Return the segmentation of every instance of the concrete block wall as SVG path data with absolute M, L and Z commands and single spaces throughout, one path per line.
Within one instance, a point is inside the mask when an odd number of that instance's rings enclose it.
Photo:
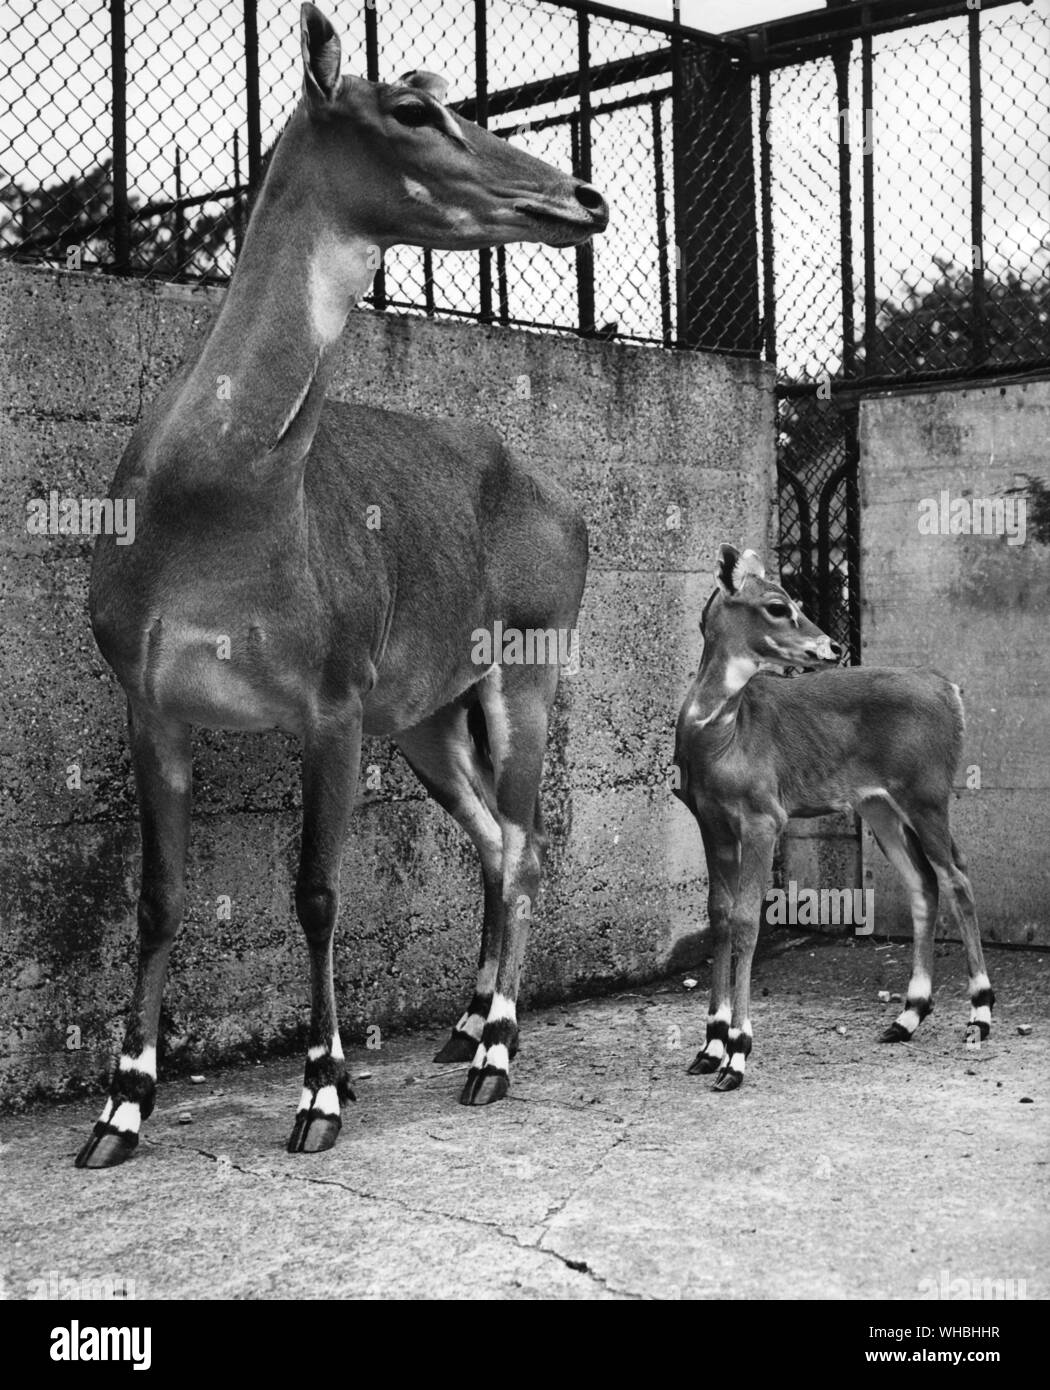
M 701 649 L 697 627 L 717 545 L 727 539 L 771 553 L 774 486 L 773 382 L 769 370 L 755 363 L 359 312 L 350 317 L 332 394 L 367 404 L 490 422 L 525 456 L 573 490 L 589 518 L 592 560 L 581 622 L 582 672 L 562 683 L 544 786 L 552 847 L 526 968 L 525 1001 L 562 997 L 654 975 L 693 959 L 706 917 L 704 856 L 692 819 L 667 790 L 675 716 Z M 95 650 L 85 611 L 91 538 L 27 535 L 26 504 L 33 497 L 104 495 L 135 420 L 210 324 L 222 291 L 147 285 L 79 274 L 0 266 L 0 393 L 6 417 L 0 443 L 0 708 L 0 1102 L 71 1090 L 99 1079 L 117 1045 L 132 981 L 138 837 L 120 688 Z M 207 1065 L 298 1043 L 307 1014 L 306 958 L 291 900 L 298 842 L 298 760 L 296 743 L 279 734 L 233 735 L 199 732 L 195 742 L 195 811 L 188 880 L 190 907 L 174 955 L 162 1026 L 167 1061 Z M 479 876 L 471 844 L 422 791 L 391 745 L 368 744 L 362 767 L 379 769 L 378 789 L 363 787 L 345 859 L 336 976 L 344 1039 L 360 1046 L 366 1027 L 451 1022 L 470 990 L 480 924 Z M 232 920 L 217 917 L 219 895 L 232 898 Z
M 1023 544 L 1011 544 L 1005 535 L 923 534 L 918 525 L 922 499 L 1003 498 L 1022 473 L 1046 480 L 1050 433 L 1050 381 L 1030 381 L 881 395 L 861 405 L 863 660 L 865 665 L 933 665 L 961 686 L 966 710 L 966 735 L 952 808 L 953 831 L 968 859 L 984 939 L 1041 947 L 1050 945 L 1050 653 L 1046 642 L 1050 615 L 1050 546 L 1037 537 L 1030 516 Z M 875 887 L 877 929 L 911 931 L 906 902 L 899 880 L 868 837 L 863 847 L 865 885 Z

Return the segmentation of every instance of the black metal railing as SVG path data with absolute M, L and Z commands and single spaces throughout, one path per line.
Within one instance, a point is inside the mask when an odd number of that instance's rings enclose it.
M 875 0 L 841 4 L 720 36 L 579 0 L 370 0 L 360 9 L 334 8 L 347 70 L 390 80 L 419 65 L 445 72 L 461 113 L 598 185 L 613 205 L 609 231 L 573 253 L 528 246 L 453 255 L 400 247 L 387 254 L 369 299 L 374 308 L 764 358 L 777 369 L 782 571 L 804 601 L 859 659 L 858 404 L 867 390 L 1050 369 L 1050 20 L 1020 0 Z M 11 65 L 0 106 L 0 155 L 9 181 L 0 188 L 0 254 L 47 264 L 165 280 L 224 281 L 231 272 L 266 154 L 299 97 L 298 5 L 282 0 L 185 7 L 170 0 L 84 0 L 75 13 L 9 0 Z
M 377 81 L 423 63 L 447 71 L 462 98 L 452 104 L 464 115 L 602 185 L 605 172 L 617 186 L 621 214 L 599 246 L 585 245 L 568 255 L 521 247 L 459 255 L 400 248 L 387 255 L 369 298 L 374 307 L 662 344 L 718 347 L 758 354 L 758 344 L 718 330 L 717 287 L 704 284 L 682 308 L 690 277 L 680 243 L 706 244 L 707 263 L 718 267 L 720 226 L 688 213 L 706 181 L 689 168 L 692 142 L 679 140 L 675 123 L 696 118 L 676 92 L 676 77 L 696 52 L 743 53 L 743 44 L 578 0 L 432 0 L 412 7 L 365 5 L 342 36 L 345 66 Z M 203 16 L 163 0 L 96 0 L 89 36 L 40 23 L 30 0 L 14 0 L 22 48 L 33 54 L 26 80 L 79 68 L 80 50 L 108 86 L 108 148 L 87 173 L 32 183 L 41 158 L 27 159 L 0 195 L 9 215 L 0 218 L 0 251 L 20 259 L 157 279 L 222 282 L 229 277 L 240 243 L 247 204 L 262 173 L 264 153 L 298 96 L 298 6 L 253 0 Z M 83 171 L 87 124 L 47 106 L 36 114 L 36 131 L 68 136 L 69 163 Z M 179 47 L 203 54 L 221 75 L 221 94 L 187 86 Z M 193 101 L 203 124 L 225 133 L 195 144 Z M 746 154 L 751 135 L 742 127 L 734 142 Z M 21 149 L 8 147 L 7 167 L 16 171 Z M 685 329 L 683 313 L 707 331 Z M 728 130 L 703 133 L 726 141 Z

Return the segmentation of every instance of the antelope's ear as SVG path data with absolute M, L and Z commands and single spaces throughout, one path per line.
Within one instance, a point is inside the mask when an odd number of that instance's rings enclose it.
M 724 544 L 720 546 L 715 574 L 715 578 L 719 588 L 725 596 L 731 596 L 735 591 L 734 578 L 735 570 L 740 558 L 739 553 L 732 545 Z
M 738 593 L 747 577 L 765 578 L 764 566 L 756 552 L 748 550 L 740 554 L 732 545 L 721 545 L 716 579 L 720 589 L 727 596 L 732 596 Z
M 431 96 L 440 103 L 444 104 L 449 86 L 448 81 L 441 76 L 425 70 L 417 70 L 406 74 L 400 79 L 400 84 L 420 90 Z
M 341 45 L 334 28 L 324 15 L 312 4 L 301 4 L 301 41 L 304 69 L 304 97 L 311 107 L 318 108 L 327 105 L 332 99 L 339 83 L 341 59 Z
M 755 551 L 747 549 L 740 557 L 735 575 L 738 589 L 746 577 L 754 577 L 760 579 L 765 579 L 765 572 L 763 563 Z

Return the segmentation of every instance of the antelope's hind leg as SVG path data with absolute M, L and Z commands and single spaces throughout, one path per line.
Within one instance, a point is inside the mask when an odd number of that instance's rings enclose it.
M 906 822 L 888 796 L 873 796 L 859 802 L 856 809 L 867 821 L 884 854 L 902 878 L 909 893 L 913 930 L 913 965 L 903 1011 L 880 1035 L 879 1042 L 889 1044 L 909 1041 L 933 1007 L 932 981 L 934 933 L 938 907 L 938 883 L 937 874 L 919 834 Z
M 345 837 L 355 795 L 360 759 L 361 727 L 359 711 L 353 718 L 307 732 L 302 759 L 303 824 L 300 863 L 295 892 L 296 910 L 307 941 L 310 960 L 311 1014 L 303 1088 L 293 1130 L 287 1144 L 288 1153 L 311 1153 L 325 1151 L 335 1145 L 341 1126 L 341 1103 L 355 1098 L 349 1083 L 338 1030 L 333 981 L 333 938 L 338 915 L 340 868 Z
M 504 1098 L 509 1088 L 509 1061 L 518 1048 L 517 998 L 529 929 L 537 898 L 546 843 L 539 806 L 539 791 L 547 739 L 549 710 L 557 687 L 558 669 L 553 665 L 499 667 L 478 686 L 485 715 L 495 777 L 496 806 L 502 837 L 502 864 L 496 918 L 498 924 L 499 950 L 491 1004 L 459 1102 L 466 1105 L 485 1105 Z
M 943 901 L 947 904 L 963 943 L 967 959 L 969 982 L 970 1015 L 965 1035 L 965 1045 L 972 1050 L 978 1050 L 990 1033 L 995 996 L 985 966 L 973 893 L 967 871 L 966 860 L 949 834 L 949 863 L 937 867 Z
M 485 750 L 486 737 L 480 705 L 453 702 L 417 725 L 398 734 L 395 741 L 431 797 L 468 833 L 480 856 L 484 903 L 482 937 L 476 985 L 469 1003 L 433 1060 L 440 1063 L 470 1062 L 475 1056 L 491 1007 L 502 938 L 502 924 L 500 914 L 502 871 L 502 835 L 496 812 L 496 798 L 492 767 Z
M 90 1137 L 75 1158 L 76 1167 L 96 1169 L 114 1166 L 128 1159 L 137 1147 L 141 1122 L 153 1112 L 157 1074 L 157 1040 L 161 1002 L 172 945 L 183 914 L 185 897 L 185 864 L 189 833 L 192 769 L 189 726 L 160 719 L 129 704 L 129 741 L 139 803 L 142 850 L 142 879 L 138 905 L 139 956 L 137 974 L 121 1054 L 112 1077 L 109 1096 Z

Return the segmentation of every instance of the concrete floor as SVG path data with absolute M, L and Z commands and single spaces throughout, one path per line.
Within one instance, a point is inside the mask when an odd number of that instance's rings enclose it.
M 25 1298 L 50 1278 L 71 1294 L 95 1279 L 127 1280 L 136 1297 L 913 1298 L 947 1278 L 1022 1280 L 1028 1298 L 1050 1297 L 1050 956 L 991 950 L 988 966 L 999 998 L 993 1038 L 976 1056 L 964 1050 L 965 976 L 959 947 L 938 947 L 937 1009 L 912 1045 L 880 1048 L 873 1039 L 900 1005 L 879 1003 L 878 989 L 904 990 L 909 956 L 906 948 L 778 935 L 756 969 L 752 1068 L 741 1091 L 723 1096 L 684 1071 L 699 1044 L 707 999 L 678 980 L 644 990 L 529 1014 L 508 1101 L 473 1112 L 455 1104 L 462 1071 L 429 1062 L 442 1031 L 385 1041 L 381 1051 L 349 1050 L 357 1094 L 335 1151 L 292 1159 L 283 1150 L 301 1083 L 298 1059 L 167 1083 L 136 1158 L 108 1172 L 76 1172 L 71 1161 L 99 1107 L 93 1100 L 0 1119 L 0 1294 Z

